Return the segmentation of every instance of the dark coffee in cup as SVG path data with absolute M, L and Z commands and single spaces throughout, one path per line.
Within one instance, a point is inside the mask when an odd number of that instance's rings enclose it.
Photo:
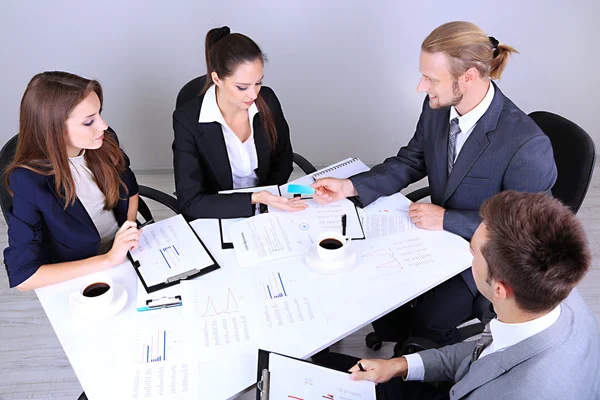
M 83 291 L 83 296 L 88 297 L 97 297 L 102 295 L 107 292 L 110 288 L 110 287 L 107 283 L 101 282 L 96 282 L 98 283 L 93 283 L 87 286 Z
M 330 250 L 335 250 L 340 248 L 343 247 L 343 243 L 340 241 L 336 239 L 332 238 L 327 238 L 322 240 L 319 244 L 322 248 Z

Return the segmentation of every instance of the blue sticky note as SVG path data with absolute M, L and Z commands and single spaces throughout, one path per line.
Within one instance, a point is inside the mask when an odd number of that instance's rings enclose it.
M 301 194 L 313 195 L 315 193 L 315 189 L 307 185 L 289 184 L 287 188 L 288 193 Z

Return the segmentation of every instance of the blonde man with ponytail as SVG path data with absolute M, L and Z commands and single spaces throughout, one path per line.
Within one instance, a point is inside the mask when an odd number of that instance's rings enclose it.
M 431 204 L 414 203 L 410 206 L 409 215 L 419 228 L 433 230 L 446 230 L 470 240 L 480 223 L 479 208 L 485 200 L 504 190 L 549 193 L 556 180 L 557 172 L 549 139 L 531 119 L 503 94 L 492 80 L 499 79 L 515 49 L 489 36 L 478 27 L 470 22 L 457 21 L 444 24 L 432 31 L 422 43 L 419 68 L 422 75 L 416 90 L 426 95 L 414 137 L 397 154 L 369 171 L 344 180 L 324 178 L 314 183 L 317 202 L 326 203 L 356 195 L 364 207 L 381 197 L 394 194 L 412 183 L 428 176 Z M 478 293 L 470 268 L 418 298 L 415 306 L 403 307 L 373 323 L 378 339 L 403 343 L 409 334 L 423 336 L 442 345 L 454 343 L 461 339 L 455 327 L 471 315 L 473 304 Z

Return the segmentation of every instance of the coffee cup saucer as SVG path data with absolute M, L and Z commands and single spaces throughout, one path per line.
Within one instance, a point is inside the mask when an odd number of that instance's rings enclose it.
M 96 309 L 84 306 L 77 306 L 71 303 L 70 307 L 72 315 L 78 318 L 88 320 L 103 320 L 112 317 L 122 310 L 126 304 L 128 299 L 128 295 L 126 290 L 120 283 L 113 282 L 112 286 L 114 293 L 112 302 L 106 306 Z
M 316 248 L 312 248 L 305 254 L 305 261 L 310 267 L 322 273 L 331 274 L 339 272 L 348 269 L 353 266 L 356 260 L 356 253 L 349 247 L 342 258 L 330 261 L 326 261 L 321 259 L 318 254 Z

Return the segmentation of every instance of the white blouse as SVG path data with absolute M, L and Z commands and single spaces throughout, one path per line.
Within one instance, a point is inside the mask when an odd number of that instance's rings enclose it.
M 217 104 L 215 84 L 206 91 L 202 104 L 199 119 L 199 123 L 204 123 L 217 122 L 221 125 L 227 150 L 229 160 L 232 172 L 233 188 L 236 189 L 256 186 L 258 182 L 256 171 L 258 167 L 258 158 L 254 139 L 253 118 L 259 111 L 254 103 L 248 110 L 248 115 L 251 131 L 249 138 L 244 142 L 241 141 L 225 121 Z
M 87 166 L 84 156 L 85 150 L 80 156 L 69 158 L 69 162 L 73 179 L 75 183 L 76 190 L 76 194 L 86 210 L 94 224 L 99 234 L 101 242 L 100 243 L 99 254 L 104 254 L 110 250 L 116 233 L 119 227 L 114 214 L 112 210 L 105 210 L 105 196 L 100 189 L 94 179 L 92 172 Z

